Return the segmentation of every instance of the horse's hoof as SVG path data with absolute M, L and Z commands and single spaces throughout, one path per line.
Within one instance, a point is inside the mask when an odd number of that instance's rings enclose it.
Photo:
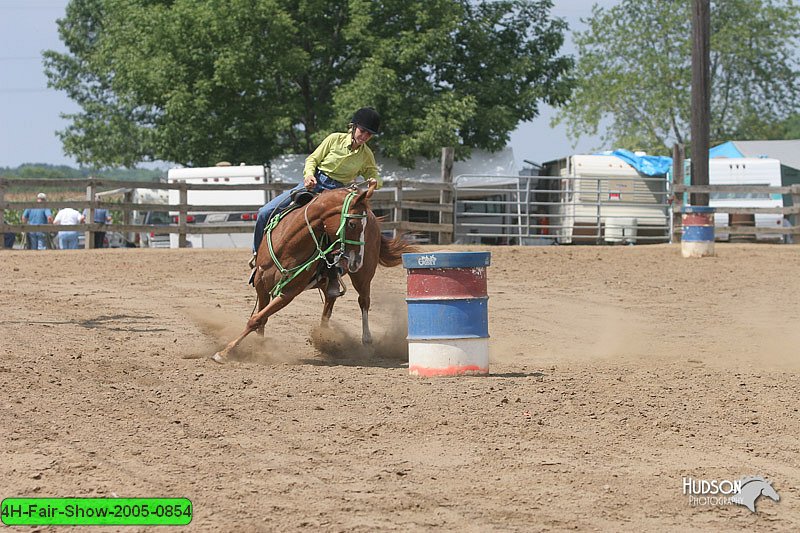
M 212 356 L 211 357 L 212 360 L 218 363 L 223 364 L 227 362 L 227 358 L 219 353 L 219 351 Z

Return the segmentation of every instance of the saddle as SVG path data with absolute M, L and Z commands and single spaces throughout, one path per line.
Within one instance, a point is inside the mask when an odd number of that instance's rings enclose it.
M 268 224 L 275 219 L 282 219 L 285 215 L 294 210 L 307 204 L 319 194 L 317 193 L 305 189 L 301 190 L 293 191 L 290 196 L 290 201 L 283 209 L 277 210 L 277 209 L 269 215 Z
M 291 195 L 291 203 L 287 207 L 285 211 L 289 211 L 291 208 L 305 205 L 311 201 L 318 193 L 315 193 L 306 189 L 294 191 Z

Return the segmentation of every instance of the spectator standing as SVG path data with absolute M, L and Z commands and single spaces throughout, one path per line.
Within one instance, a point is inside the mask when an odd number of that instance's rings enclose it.
M 93 222 L 97 224 L 105 225 L 111 222 L 111 218 L 108 209 L 96 208 L 94 212 Z M 96 231 L 93 233 L 94 237 L 94 248 L 103 248 L 106 234 L 106 231 Z M 83 210 L 83 218 L 89 217 L 88 216 L 89 211 L 88 208 Z
M 16 239 L 16 234 L 13 232 L 6 232 L 3 236 L 3 247 L 11 249 L 13 246 Z M 4 210 L 4 220 L 9 223 L 9 212 Z
M 54 220 L 54 224 L 61 225 L 77 225 L 83 222 L 84 216 L 78 211 L 72 208 L 67 207 L 58 211 Z M 58 240 L 60 249 L 77 249 L 79 233 L 77 230 L 58 231 Z
M 22 224 L 42 225 L 53 222 L 52 211 L 44 206 L 42 207 L 24 209 L 22 216 Z M 46 241 L 46 237 L 44 232 L 28 232 L 29 247 L 34 250 L 44 250 L 47 248 Z M 37 196 L 37 203 L 43 204 L 47 198 L 45 193 L 39 193 Z
M 792 215 L 786 215 L 782 218 L 782 227 L 787 228 L 792 228 L 793 226 L 792 219 Z M 794 244 L 794 235 L 790 233 L 783 234 L 783 242 L 786 244 Z

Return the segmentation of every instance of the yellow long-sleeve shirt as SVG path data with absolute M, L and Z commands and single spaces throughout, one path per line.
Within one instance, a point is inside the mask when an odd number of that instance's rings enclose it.
M 304 168 L 304 176 L 311 175 L 318 169 L 331 178 L 345 184 L 353 182 L 358 176 L 362 176 L 365 180 L 374 179 L 378 182 L 378 188 L 382 187 L 382 179 L 379 175 L 373 152 L 365 143 L 355 150 L 350 150 L 351 140 L 351 133 L 332 133 L 307 157 Z

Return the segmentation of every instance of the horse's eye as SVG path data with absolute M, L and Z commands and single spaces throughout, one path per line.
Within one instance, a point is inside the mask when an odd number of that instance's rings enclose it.
M 347 224 L 349 229 L 354 229 L 356 226 L 356 222 L 352 220 L 349 220 Z

